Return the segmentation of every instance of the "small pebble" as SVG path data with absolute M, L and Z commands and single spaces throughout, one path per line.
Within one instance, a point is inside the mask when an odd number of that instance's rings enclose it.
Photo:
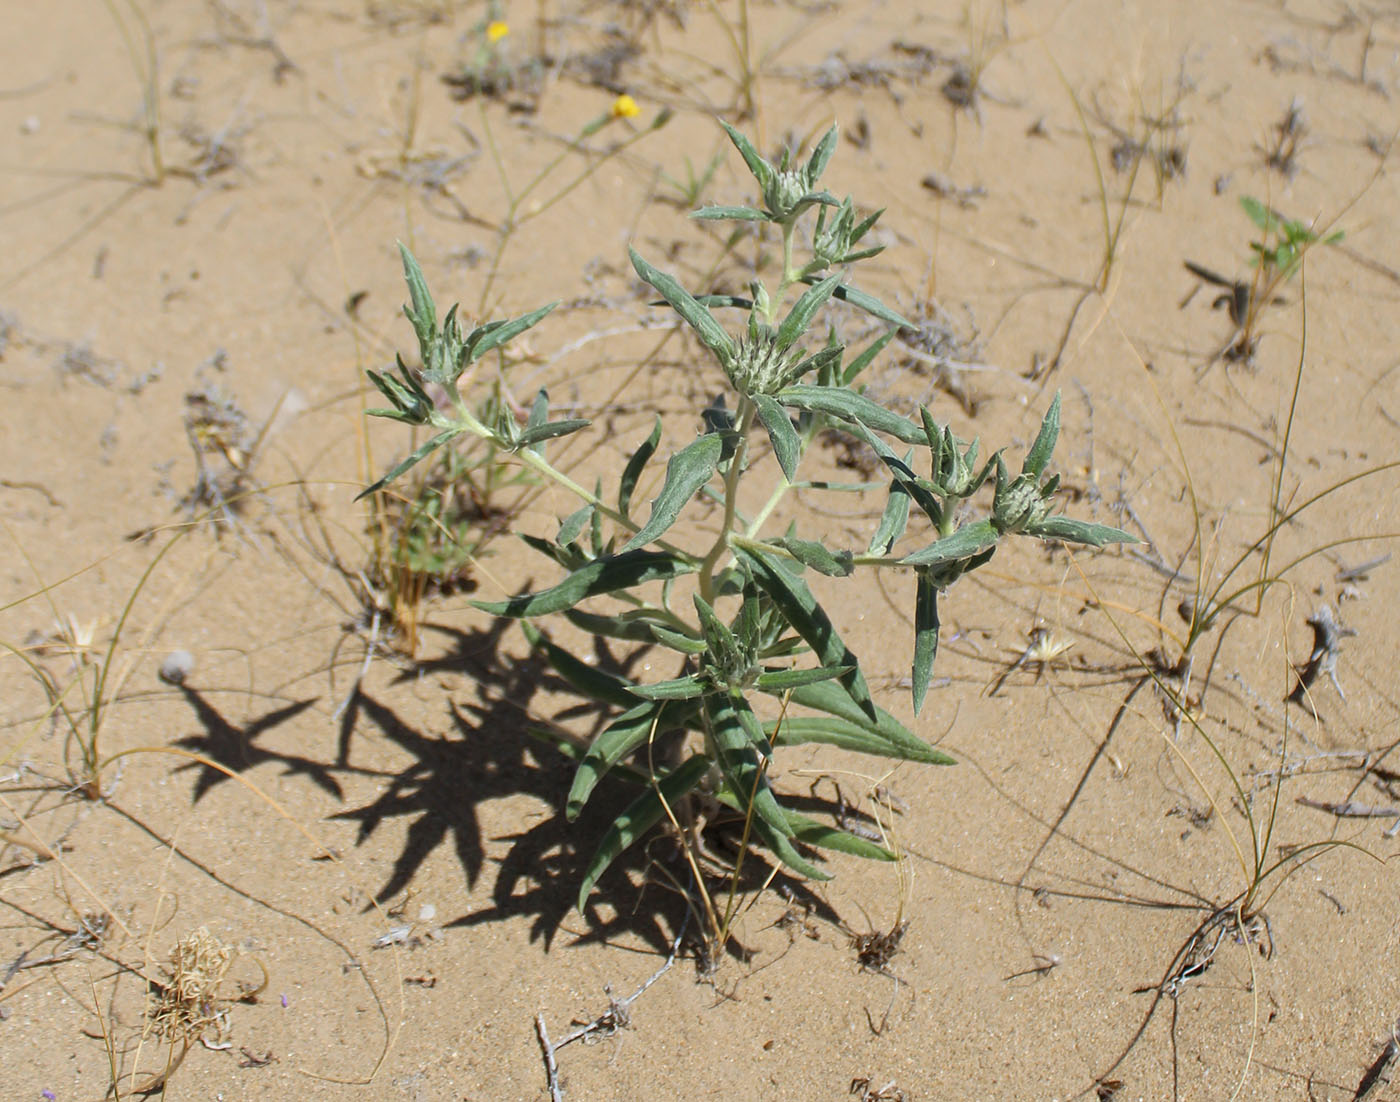
M 159 678 L 168 684 L 176 686 L 182 685 L 193 670 L 195 665 L 194 655 L 185 650 L 176 650 L 167 657 L 162 664 L 159 671 Z
M 24 135 L 31 135 L 37 133 L 41 127 L 40 119 L 36 116 L 31 115 L 25 118 L 20 125 L 20 132 Z
M 424 923 L 431 922 L 435 917 L 436 913 L 436 909 L 435 905 L 429 903 L 421 905 L 418 912 L 418 921 Z

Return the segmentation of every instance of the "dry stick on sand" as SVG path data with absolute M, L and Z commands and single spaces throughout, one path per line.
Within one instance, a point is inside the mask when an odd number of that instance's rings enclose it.
M 535 1026 L 545 1063 L 551 1102 L 562 1102 L 563 1093 L 558 1080 L 557 1051 L 572 1042 L 584 1039 L 594 1034 L 600 1034 L 604 1037 L 611 1036 L 630 1025 L 630 1009 L 632 1004 L 673 966 L 689 920 L 688 911 L 666 960 L 631 996 L 621 1000 L 613 999 L 610 985 L 603 988 L 609 999 L 609 1007 L 605 1012 L 557 1042 L 551 1042 L 542 1011 L 536 1015 Z
M 1286 699 L 1290 703 L 1303 703 L 1306 698 L 1311 705 L 1311 688 L 1320 673 L 1327 675 L 1336 689 L 1340 698 L 1345 702 L 1345 695 L 1336 676 L 1336 666 L 1340 650 L 1340 638 L 1357 634 L 1355 629 L 1345 628 L 1340 625 L 1330 606 L 1324 604 L 1306 621 L 1314 630 L 1314 643 L 1308 662 L 1298 674 L 1298 684 Z
M 1353 1102 L 1367 1102 L 1378 1097 L 1381 1089 L 1390 1084 L 1397 1061 L 1400 1057 L 1400 1019 L 1392 1028 L 1389 1040 L 1379 1057 L 1370 1066 L 1359 1084 L 1353 1097 Z

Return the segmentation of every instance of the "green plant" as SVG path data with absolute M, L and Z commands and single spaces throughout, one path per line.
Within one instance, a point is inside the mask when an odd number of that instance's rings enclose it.
M 914 571 L 913 707 L 924 704 L 939 638 L 938 593 L 991 558 L 1003 537 L 1017 534 L 1096 547 L 1133 538 L 1111 527 L 1074 520 L 1053 512 L 1058 476 L 1044 477 L 1060 430 L 1060 398 L 1053 400 L 1017 476 L 1011 475 L 999 450 L 978 466 L 978 442 L 963 443 L 923 407 L 916 422 L 886 408 L 852 385 L 894 334 L 894 328 L 849 360 L 833 328 L 818 328 L 818 316 L 837 299 L 897 327 L 905 320 L 851 283 L 843 268 L 881 251 L 864 240 L 881 213 L 858 217 L 853 203 L 819 190 L 819 179 L 838 143 L 833 126 L 805 161 L 767 162 L 740 132 L 724 126 L 760 188 L 761 206 L 702 207 L 694 217 L 754 223 L 781 238 L 781 269 L 775 289 L 754 277 L 749 296 L 692 294 L 633 251 L 632 267 L 684 320 L 727 377 L 736 407 L 717 402 L 699 414 L 704 431 L 672 456 L 646 522 L 632 515 L 633 492 L 661 444 L 660 420 L 626 463 L 614 498 L 586 489 L 547 461 L 545 442 L 584 428 L 583 421 L 549 421 L 547 393 L 541 389 L 527 418 L 487 424 L 473 413 L 457 382 L 479 357 L 541 321 L 552 307 L 462 333 L 454 307 L 440 324 L 421 269 L 406 248 L 402 254 L 422 368 L 369 376 L 392 405 L 374 413 L 438 431 L 367 490 L 372 494 L 442 445 L 465 434 L 488 440 L 503 455 L 577 495 L 582 506 L 563 520 L 554 538 L 522 537 L 566 572 L 557 585 L 478 607 L 494 615 L 522 619 L 529 640 L 580 695 L 609 707 L 612 720 L 589 742 L 551 731 L 550 737 L 579 763 L 565 813 L 575 819 L 606 774 L 624 777 L 642 788 L 604 835 L 579 887 L 580 908 L 609 863 L 665 817 L 695 854 L 703 800 L 742 821 L 742 852 L 754 840 L 802 876 L 827 878 L 810 856 L 818 848 L 892 860 L 885 847 L 785 808 L 767 778 L 776 748 L 814 741 L 893 759 L 939 764 L 952 762 L 875 704 L 860 665 L 802 573 L 845 579 L 857 569 Z M 864 551 L 832 547 L 791 525 L 779 535 L 764 532 L 772 514 L 792 488 L 833 488 L 798 478 L 803 455 L 819 431 L 833 427 L 871 446 L 889 472 L 885 509 Z M 591 636 L 673 651 L 679 676 L 646 684 L 589 666 L 534 624 L 549 616 Z M 719 504 L 721 520 L 713 537 L 678 536 L 672 528 L 697 495 Z M 764 504 L 752 515 L 740 511 L 746 480 L 768 491 Z M 915 513 L 921 520 L 916 550 L 895 552 Z M 976 520 L 966 516 L 983 485 L 992 485 L 991 501 Z M 747 314 L 737 335 L 720 323 L 716 309 Z M 724 928 L 710 909 L 711 932 L 722 941 Z M 613 603 L 600 611 L 581 607 L 605 596 Z M 761 444 L 771 445 L 773 462 L 762 462 Z
M 1227 289 L 1214 302 L 1215 307 L 1225 306 L 1238 330 L 1222 353 L 1230 360 L 1247 361 L 1252 358 L 1259 340 L 1258 327 L 1264 310 L 1278 301 L 1277 291 L 1300 270 L 1307 252 L 1316 245 L 1334 245 L 1344 238 L 1344 230 L 1316 230 L 1314 225 L 1287 218 L 1252 196 L 1241 196 L 1240 205 L 1261 234 L 1260 238 L 1249 243 L 1252 255 L 1249 262 L 1255 273 L 1250 281 L 1231 281 L 1193 262 L 1187 261 L 1187 268 L 1205 281 Z

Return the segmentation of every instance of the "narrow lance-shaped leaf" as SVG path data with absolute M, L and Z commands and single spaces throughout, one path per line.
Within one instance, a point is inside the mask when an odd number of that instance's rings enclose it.
M 635 270 L 642 279 L 656 289 L 696 332 L 700 340 L 726 364 L 734 356 L 734 344 L 727 332 L 703 306 L 671 276 L 659 271 L 643 259 L 634 250 L 628 249 Z
M 584 911 L 588 896 L 599 878 L 614 860 L 661 819 L 667 806 L 673 806 L 698 785 L 708 771 L 711 764 L 706 756 L 697 754 L 640 796 L 621 813 L 605 834 L 586 871 L 580 887 L 577 904 L 580 912 Z
M 888 555 L 894 544 L 904 533 L 907 528 L 910 510 L 910 496 L 901 480 L 896 480 L 889 486 L 889 495 L 879 524 L 868 546 L 868 554 L 879 555 Z M 912 458 L 912 451 L 906 455 L 906 465 Z
M 767 848 L 786 866 L 798 874 L 811 880 L 822 881 L 831 879 L 830 874 L 824 872 L 805 858 L 793 843 L 790 836 L 796 834 L 790 822 L 784 820 L 785 830 L 779 830 L 763 819 L 755 817 L 754 829 L 763 845 Z
M 836 147 L 838 138 L 838 127 L 834 124 L 823 136 L 812 153 L 806 166 L 806 173 L 809 186 L 813 186 L 823 173 Z
M 648 700 L 663 701 L 696 699 L 708 692 L 707 685 L 697 675 L 673 679 L 646 684 L 636 684 L 631 686 L 631 692 L 636 696 Z
M 436 435 L 421 445 L 412 453 L 393 467 L 381 478 L 356 496 L 357 501 L 376 492 L 397 478 L 436 449 L 466 431 L 461 428 L 452 428 Z
M 789 483 L 795 482 L 797 469 L 802 450 L 801 441 L 791 422 L 790 416 L 776 400 L 768 395 L 756 394 L 750 397 L 755 405 L 759 418 L 768 434 L 776 457 L 785 477 Z
M 830 276 L 806 290 L 793 306 L 777 331 L 776 342 L 780 349 L 786 349 L 793 345 L 807 330 L 816 314 L 831 296 L 842 278 L 839 274 Z
M 579 568 L 557 585 L 535 594 L 522 594 L 500 602 L 471 602 L 474 606 L 493 615 L 517 618 L 561 612 L 590 597 L 625 589 L 651 581 L 670 579 L 694 572 L 694 564 L 674 554 L 662 552 L 633 551 L 609 558 L 596 560 Z
M 589 520 L 596 508 L 590 504 L 582 507 L 562 520 L 555 542 L 561 546 L 567 546 L 576 540 Z
M 789 552 L 798 562 L 827 576 L 838 577 L 850 576 L 853 570 L 853 557 L 851 552 L 844 550 L 831 551 L 822 544 L 814 541 L 802 540 L 790 534 L 774 542 Z
M 724 121 L 720 120 L 721 125 L 739 151 L 762 190 L 767 191 L 774 179 L 774 171 L 771 165 L 761 156 L 744 135 Z
M 422 270 L 412 253 L 402 243 L 398 243 L 406 283 L 410 292 L 411 305 L 405 306 L 404 312 L 417 334 L 421 349 L 425 350 L 430 345 L 437 326 L 435 305 L 427 286 Z
M 571 822 L 577 819 L 600 780 L 620 761 L 642 746 L 659 726 L 663 705 L 651 703 L 636 704 L 617 717 L 595 737 L 579 764 L 566 801 L 566 819 Z
M 900 327 L 913 330 L 919 328 L 915 324 L 878 300 L 873 296 L 849 285 L 841 285 L 835 289 L 833 297 L 846 302 L 882 320 Z M 805 282 L 815 282 L 815 277 L 804 277 Z
M 1130 534 L 1116 528 L 1101 524 L 1077 520 L 1059 515 L 1048 517 L 1027 529 L 1027 534 L 1046 540 L 1053 539 L 1099 547 L 1115 543 L 1138 543 L 1138 539 Z
M 913 707 L 916 715 L 920 712 L 929 686 L 938 646 L 940 626 L 937 603 L 938 599 L 938 588 L 928 570 L 918 570 L 917 575 L 915 613 L 915 641 L 912 671 L 912 687 Z
M 985 519 L 964 525 L 951 535 L 941 539 L 921 550 L 904 557 L 900 562 L 905 565 L 918 566 L 936 566 L 972 557 L 996 545 L 998 533 L 990 521 Z
M 772 743 L 776 746 L 793 746 L 811 744 L 831 745 L 851 752 L 925 764 L 955 765 L 954 759 L 926 744 L 904 747 L 880 736 L 869 729 L 848 721 L 829 716 L 788 716 L 780 723 L 767 723 Z
M 591 422 L 585 419 L 565 419 L 527 428 L 522 431 L 517 442 L 518 447 L 530 447 L 538 445 L 548 440 L 572 433 L 589 426 Z
M 619 512 L 624 516 L 628 516 L 633 493 L 641 473 L 658 448 L 661 436 L 661 420 L 658 415 L 651 432 L 629 459 L 620 477 L 618 503 Z
M 856 657 L 843 642 L 829 618 L 804 582 L 791 574 L 761 546 L 747 541 L 735 541 L 735 554 L 748 569 L 753 579 L 779 608 L 790 625 L 811 646 L 822 665 L 848 665 L 853 669 L 840 680 L 854 702 L 871 718 L 875 718 L 876 710 Z
M 521 333 L 535 326 L 557 306 L 557 302 L 537 309 L 519 318 L 491 323 L 476 330 L 467 341 L 468 362 L 474 362 L 491 350 L 506 343 Z
M 770 750 L 761 725 L 754 716 L 752 724 L 746 724 L 741 716 L 741 709 L 752 715 L 746 701 L 740 696 L 717 692 L 704 700 L 709 732 L 713 740 L 720 770 L 730 787 L 743 800 L 745 812 L 751 805 L 756 820 L 764 821 L 783 834 L 790 832 L 785 816 L 770 786 L 760 761 L 759 750 Z M 758 747 L 750 728 L 756 728 Z
M 872 841 L 849 832 L 826 825 L 792 810 L 785 808 L 796 839 L 809 846 L 846 853 L 869 859 L 892 861 L 897 859 L 894 853 Z
M 921 426 L 888 410 L 861 394 L 845 388 L 829 388 L 798 384 L 783 389 L 776 396 L 777 400 L 787 406 L 823 414 L 859 424 L 894 437 L 908 444 L 921 445 L 926 442 Z
M 582 695 L 590 699 L 602 701 L 625 708 L 636 707 L 636 698 L 631 691 L 634 687 L 631 682 L 587 664 L 556 644 L 546 635 L 527 621 L 522 624 L 522 630 L 531 646 L 541 651 L 552 668 Z
M 723 436 L 717 433 L 710 433 L 698 438 L 668 461 L 665 483 L 659 495 L 653 504 L 651 516 L 646 525 L 630 539 L 622 549 L 624 553 L 640 548 L 663 535 L 675 522 L 682 508 L 715 473 L 723 451 Z
M 789 689 L 838 678 L 850 672 L 850 666 L 824 666 L 813 668 L 801 668 L 767 671 L 759 675 L 754 685 L 757 690 L 779 695 Z
M 751 207 L 743 206 L 728 206 L 715 205 L 703 207 L 693 212 L 690 217 L 702 220 L 771 221 L 771 216 L 765 212 Z
M 873 342 L 843 369 L 840 382 L 848 388 L 860 374 L 896 335 L 899 329 L 892 329 Z
M 1039 478 L 1050 461 L 1060 432 L 1061 410 L 1061 395 L 1057 392 L 1043 419 L 1038 435 L 1027 455 L 1022 467 L 1022 473 Z

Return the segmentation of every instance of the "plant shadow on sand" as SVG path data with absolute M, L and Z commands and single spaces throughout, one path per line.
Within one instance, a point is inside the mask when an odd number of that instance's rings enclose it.
M 470 888 L 476 888 L 487 862 L 489 842 L 505 843 L 489 904 L 444 925 L 463 927 L 533 915 L 530 937 L 549 946 L 574 907 L 577 883 L 590 855 L 575 839 L 592 839 L 605 827 L 613 800 L 603 799 L 578 822 L 569 824 L 560 810 L 518 834 L 485 838 L 479 808 L 486 802 L 522 794 L 562 810 L 572 777 L 572 763 L 529 735 L 531 701 L 540 693 L 565 688 L 538 657 L 512 658 L 501 654 L 501 637 L 512 621 L 498 620 L 485 630 L 431 629 L 451 636 L 449 651 L 406 668 L 395 681 L 401 684 L 431 673 L 466 676 L 476 687 L 479 702 L 449 704 L 453 728 L 441 735 L 417 728 L 386 702 L 390 694 L 355 687 L 339 720 L 339 742 L 332 762 L 255 745 L 255 741 L 312 708 L 316 698 L 297 700 L 238 725 L 210 702 L 211 692 L 179 687 L 204 729 L 176 740 L 174 745 L 208 760 L 180 765 L 176 771 L 199 770 L 190 798 L 197 803 L 221 782 L 261 765 L 276 764 L 288 775 L 301 775 L 338 801 L 346 799 L 340 776 L 385 777 L 386 787 L 373 801 L 332 814 L 331 819 L 358 823 L 357 844 L 363 844 L 391 819 L 410 819 L 402 847 L 373 899 L 382 904 L 406 889 L 440 845 L 450 841 Z M 664 842 L 650 853 L 640 850 L 605 879 L 589 906 L 583 942 L 600 942 L 631 934 L 663 954 L 670 951 L 690 904 L 676 890 L 637 892 L 655 862 L 672 864 L 672 884 L 688 883 L 691 875 L 677 846 Z M 391 772 L 351 764 L 354 737 L 368 724 L 413 761 Z M 758 891 L 772 871 L 754 855 L 742 875 L 741 890 Z M 836 916 L 797 881 L 790 883 L 796 896 L 836 922 Z M 561 715 L 575 724 L 582 718 L 574 707 Z M 736 942 L 730 951 L 746 956 Z M 604 654 L 600 664 L 617 664 Z

